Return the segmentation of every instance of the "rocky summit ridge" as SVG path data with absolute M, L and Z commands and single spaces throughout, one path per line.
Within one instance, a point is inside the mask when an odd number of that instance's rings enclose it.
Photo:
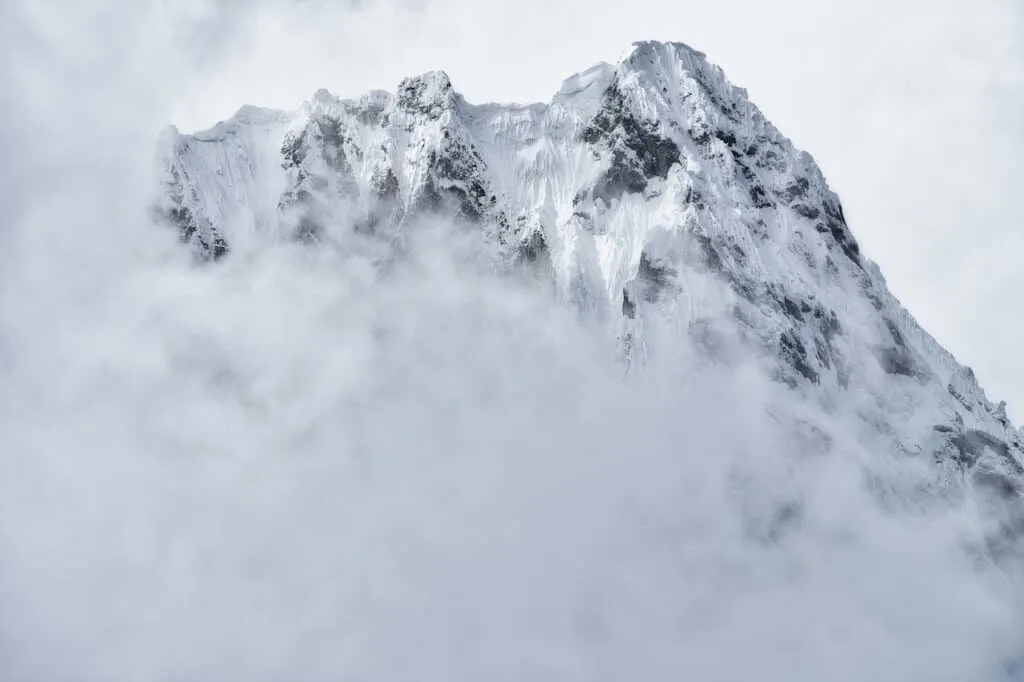
M 323 90 L 291 113 L 244 106 L 231 120 L 191 135 L 169 128 L 162 138 L 158 213 L 203 260 L 218 260 L 273 239 L 337 245 L 360 236 L 393 244 L 416 216 L 437 213 L 478 227 L 503 263 L 533 269 L 552 282 L 560 298 L 614 327 L 630 357 L 638 358 L 685 337 L 711 359 L 723 359 L 740 346 L 769 361 L 776 379 L 824 407 L 847 405 L 867 441 L 900 456 L 930 458 L 952 479 L 985 488 L 1003 501 L 992 549 L 1011 552 L 1024 534 L 1024 437 L 1006 418 L 1005 405 L 990 402 L 973 374 L 924 331 L 888 289 L 879 268 L 864 255 L 847 223 L 842 205 L 810 155 L 797 149 L 705 55 L 681 43 L 639 42 L 615 64 L 600 64 L 567 79 L 547 105 L 471 104 L 456 92 L 445 72 L 434 71 L 403 80 L 394 92 L 374 91 L 355 99 L 340 99 Z M 827 429 L 815 429 L 823 448 L 829 443 Z

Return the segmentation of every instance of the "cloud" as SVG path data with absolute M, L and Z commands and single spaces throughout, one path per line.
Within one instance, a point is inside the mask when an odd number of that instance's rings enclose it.
M 468 3 L 114 3 L 4 3 L 4 77 L 12 96 L 3 116 L 5 222 L 0 238 L 0 676 L 10 680 L 372 679 L 674 679 L 683 673 L 700 679 L 999 680 L 1021 645 L 1020 599 L 1001 572 L 961 551 L 978 533 L 969 507 L 956 503 L 882 510 L 862 483 L 866 472 L 883 471 L 900 491 L 923 483 L 916 466 L 857 448 L 855 435 L 837 431 L 838 453 L 813 456 L 763 410 L 804 411 L 751 367 L 735 373 L 692 367 L 685 350 L 627 378 L 607 340 L 535 291 L 466 263 L 467 236 L 424 224 L 408 260 L 382 276 L 360 256 L 283 247 L 207 269 L 192 268 L 173 239 L 143 219 L 153 137 L 165 121 L 202 124 L 227 115 L 243 100 L 289 107 L 322 85 L 342 93 L 389 86 L 408 73 L 441 66 L 474 98 L 541 98 L 570 72 L 618 52 L 627 37 L 687 39 L 723 62 L 784 127 L 830 139 L 916 102 L 872 54 L 843 82 L 837 78 L 829 28 L 865 15 L 808 5 L 751 5 L 745 18 L 698 6 L 675 17 L 641 6 L 584 11 L 556 2 L 484 7 Z M 980 179 L 994 173 L 1003 157 L 954 136 L 946 140 Z M 1010 65 L 1015 58 L 998 2 L 973 10 Z M 870 41 L 893 49 L 909 17 L 896 11 Z M 950 77 L 974 95 L 995 86 L 975 83 L 984 52 Z M 948 96 L 963 123 L 990 121 L 993 110 Z M 827 170 L 870 137 L 840 137 Z M 913 212 L 883 192 L 880 205 L 910 218 Z M 885 162 L 872 155 L 882 179 L 899 176 Z M 842 128 L 835 112 L 848 106 L 854 122 Z M 883 141 L 912 134 L 880 128 Z M 930 153 L 924 134 L 912 149 Z M 862 87 L 881 73 L 879 91 Z
M 996 680 L 1014 648 L 1017 610 L 997 572 L 971 566 L 959 546 L 971 534 L 969 509 L 941 506 L 930 515 L 878 508 L 861 480 L 884 460 L 894 486 L 917 485 L 921 473 L 860 450 L 839 430 L 840 450 L 829 457 L 800 447 L 763 409 L 806 411 L 753 369 L 737 373 L 695 368 L 683 353 L 625 378 L 610 344 L 536 290 L 467 265 L 460 236 L 421 225 L 406 260 L 382 276 L 357 255 L 284 248 L 198 272 L 173 259 L 109 266 L 104 290 L 34 291 L 27 303 L 54 307 L 49 315 L 33 315 L 4 296 L 10 366 L 0 396 L 2 420 L 0 568 L 0 673 L 18 680 L 326 679 L 492 679 L 591 680 L 601 676 L 673 679 L 683 670 L 705 679 L 877 679 Z

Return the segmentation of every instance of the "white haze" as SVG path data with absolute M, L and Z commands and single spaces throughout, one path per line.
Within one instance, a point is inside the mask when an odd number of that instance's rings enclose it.
M 927 475 L 884 454 L 865 451 L 835 422 L 836 452 L 814 457 L 766 413 L 805 413 L 755 367 L 698 367 L 685 346 L 630 372 L 615 356 L 614 340 L 526 283 L 480 266 L 473 237 L 450 225 L 419 224 L 404 258 L 383 275 L 356 249 L 342 254 L 281 245 L 203 269 L 192 265 L 170 235 L 144 219 L 153 140 L 171 89 L 218 50 L 155 31 L 154 5 L 139 2 L 129 30 L 83 52 L 75 41 L 111 17 L 70 4 L 63 8 L 66 33 L 47 38 L 17 30 L 41 24 L 23 8 L 4 6 L 8 58 L 13 106 L 5 112 L 4 211 L 0 259 L 0 680 L 15 682 L 534 680 L 990 681 L 1021 679 L 1011 663 L 1024 649 L 1021 603 L 1011 578 L 964 549 L 977 533 L 969 504 L 879 507 L 865 482 L 877 471 L 901 491 Z M 801 511 L 789 526 L 772 519 L 794 502 Z M 62 58 L 47 40 L 78 47 Z

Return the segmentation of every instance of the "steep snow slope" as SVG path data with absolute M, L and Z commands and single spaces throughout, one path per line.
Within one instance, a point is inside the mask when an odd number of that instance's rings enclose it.
M 395 93 L 374 92 L 352 101 L 321 91 L 294 113 L 247 108 L 210 130 L 187 136 L 170 129 L 164 138 L 165 177 L 158 210 L 202 256 L 217 259 L 233 251 L 244 253 L 267 240 L 298 239 L 338 248 L 356 241 L 395 246 L 414 216 L 437 211 L 480 227 L 497 263 L 528 264 L 551 277 L 560 296 L 607 324 L 621 338 L 625 353 L 636 359 L 687 338 L 711 360 L 754 350 L 783 382 L 829 410 L 853 413 L 860 439 L 899 455 L 935 459 L 942 482 L 960 480 L 961 471 L 1008 503 L 998 514 L 992 549 L 1011 552 L 1024 526 L 1024 443 L 1001 407 L 990 402 L 972 374 L 931 338 L 888 290 L 879 269 L 861 253 L 839 202 L 811 157 L 795 148 L 704 55 L 680 43 L 637 42 L 616 65 L 601 64 L 567 79 L 550 104 L 477 106 L 465 102 L 442 71 L 402 80 Z M 807 426 L 827 446 L 828 426 Z

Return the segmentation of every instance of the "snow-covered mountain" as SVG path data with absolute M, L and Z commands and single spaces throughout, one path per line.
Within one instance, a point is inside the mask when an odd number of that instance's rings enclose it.
M 203 258 L 215 260 L 252 249 L 267 240 L 296 239 L 331 247 L 358 240 L 395 247 L 416 217 L 437 212 L 480 229 L 499 264 L 530 268 L 551 281 L 559 296 L 609 327 L 633 361 L 685 340 L 710 360 L 726 362 L 739 351 L 768 364 L 777 379 L 826 410 L 851 412 L 863 442 L 902 457 L 932 459 L 947 481 L 965 480 L 1004 501 L 989 545 L 996 553 L 1014 550 L 1024 532 L 1024 434 L 1008 422 L 1003 404 L 990 402 L 972 374 L 927 334 L 889 291 L 880 270 L 861 251 L 836 197 L 810 155 L 796 149 L 704 55 L 683 44 L 646 42 L 634 44 L 616 65 L 600 64 L 567 79 L 548 105 L 470 105 L 441 71 L 402 80 L 395 93 L 375 91 L 354 100 L 340 99 L 322 90 L 294 112 L 247 108 L 209 130 L 185 136 L 172 128 L 162 139 L 165 172 L 158 211 Z M 825 448 L 831 437 L 827 425 L 807 426 Z

